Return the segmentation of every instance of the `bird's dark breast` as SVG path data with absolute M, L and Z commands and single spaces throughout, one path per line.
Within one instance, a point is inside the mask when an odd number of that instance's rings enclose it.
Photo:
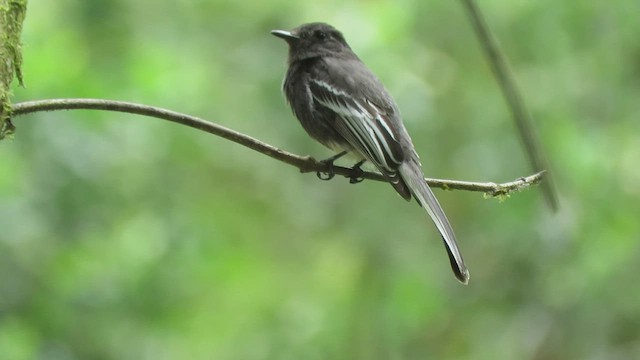
M 301 64 L 291 64 L 283 85 L 283 89 L 288 102 L 292 109 L 296 117 L 309 135 L 317 141 L 327 147 L 337 151 L 342 150 L 348 150 L 352 148 L 348 143 L 335 129 L 335 124 L 337 115 L 333 111 L 318 103 L 313 98 L 309 88 L 309 77 L 305 64 Z

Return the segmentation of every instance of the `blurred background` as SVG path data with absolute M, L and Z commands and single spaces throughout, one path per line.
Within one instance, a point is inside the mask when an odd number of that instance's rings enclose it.
M 0 359 L 640 359 L 640 26 L 638 1 L 486 0 L 479 3 L 510 61 L 554 168 L 561 209 L 551 214 L 537 189 L 515 194 L 505 201 L 483 198 L 481 193 L 435 190 L 457 233 L 472 278 L 468 287 L 456 283 L 437 232 L 418 205 L 402 201 L 389 185 L 368 181 L 354 186 L 342 178 L 327 182 L 223 139 L 166 121 L 113 112 L 81 111 L 42 113 L 17 118 L 15 139 L 0 142 Z M 280 91 L 287 51 L 285 43 L 269 34 L 271 29 L 288 29 L 309 21 L 326 21 L 341 29 L 356 52 L 382 80 L 398 102 L 429 177 L 477 181 L 509 181 L 531 173 L 508 110 L 459 2 L 443 0 L 277 1 L 30 0 L 23 32 L 25 88 L 14 88 L 14 102 L 52 98 L 85 97 L 121 100 L 158 106 L 208 119 L 298 154 L 324 158 L 332 154 L 308 138 L 287 107 Z

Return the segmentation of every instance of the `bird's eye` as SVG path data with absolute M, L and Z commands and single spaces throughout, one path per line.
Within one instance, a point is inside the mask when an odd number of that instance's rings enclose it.
M 319 40 L 324 40 L 327 38 L 327 34 L 324 31 L 318 30 L 314 32 L 314 37 Z

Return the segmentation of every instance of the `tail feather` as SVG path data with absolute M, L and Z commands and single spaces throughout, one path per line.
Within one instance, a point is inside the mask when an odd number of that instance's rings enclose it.
M 451 226 L 438 201 L 426 182 L 419 164 L 413 161 L 413 159 L 408 159 L 399 166 L 399 173 L 409 189 L 418 202 L 427 212 L 435 224 L 443 239 L 453 272 L 457 279 L 464 284 L 467 284 L 469 279 L 469 273 L 457 245 L 455 235 Z

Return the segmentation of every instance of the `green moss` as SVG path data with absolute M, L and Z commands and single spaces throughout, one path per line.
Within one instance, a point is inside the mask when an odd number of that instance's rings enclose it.
M 0 141 L 15 132 L 15 127 L 10 119 L 11 107 L 11 85 L 14 79 L 17 78 L 19 85 L 24 86 L 21 67 L 22 63 L 22 57 L 20 40 L 20 36 L 22 29 L 22 25 L 25 17 L 27 0 L 0 0 L 0 38 L 2 42 L 0 45 L 0 103 L 1 108 L 0 117 Z

